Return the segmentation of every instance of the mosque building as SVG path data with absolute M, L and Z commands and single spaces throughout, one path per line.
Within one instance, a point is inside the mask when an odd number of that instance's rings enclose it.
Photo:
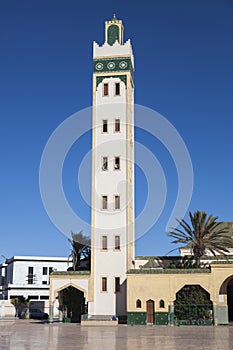
M 201 306 L 204 314 L 202 321 L 206 324 L 227 324 L 233 317 L 233 255 L 220 259 L 210 256 L 206 258 L 210 268 L 180 269 L 176 263 L 183 257 L 135 257 L 134 196 L 134 56 L 130 39 L 124 42 L 124 28 L 122 22 L 114 15 L 111 20 L 105 22 L 105 43 L 101 46 L 94 42 L 93 47 L 93 59 L 94 63 L 92 96 L 93 102 L 92 125 L 92 165 L 91 266 L 90 270 L 68 271 L 55 271 L 50 276 L 50 322 L 53 322 L 54 303 L 58 303 L 61 321 L 73 320 L 82 324 L 105 324 L 114 325 L 119 323 L 140 324 L 175 325 L 178 318 L 182 319 L 180 296 L 191 290 L 201 293 L 205 301 L 198 309 L 197 305 L 193 312 L 199 313 Z

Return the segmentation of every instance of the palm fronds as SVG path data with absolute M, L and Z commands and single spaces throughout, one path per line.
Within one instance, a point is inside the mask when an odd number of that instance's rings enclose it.
M 203 211 L 195 211 L 193 215 L 190 211 L 189 216 L 191 224 L 190 226 L 184 219 L 177 219 L 178 223 L 181 228 L 172 228 L 167 234 L 175 239 L 171 242 L 176 244 L 178 243 L 182 244 L 190 249 L 198 266 L 200 263 L 200 258 L 207 253 L 207 251 L 211 252 L 213 255 L 220 254 L 224 254 L 229 252 L 229 248 L 233 248 L 233 240 L 228 227 L 225 223 L 215 221 L 219 218 L 217 216 L 209 215 L 209 216 Z

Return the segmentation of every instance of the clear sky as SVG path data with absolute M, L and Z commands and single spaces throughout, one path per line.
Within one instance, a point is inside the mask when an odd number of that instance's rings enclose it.
M 76 112 L 90 106 L 92 102 L 92 42 L 104 43 L 104 21 L 111 19 L 113 12 L 123 21 L 125 29 L 124 40 L 131 39 L 135 58 L 135 102 L 159 112 L 174 126 L 184 140 L 192 160 L 194 176 L 194 188 L 189 210 L 204 210 L 217 216 L 223 221 L 233 221 L 232 203 L 233 193 L 232 179 L 233 167 L 232 155 L 233 145 L 232 129 L 233 123 L 233 0 L 189 0 L 119 1 L 39 0 L 9 0 L 0 2 L 0 107 L 1 129 L 0 236 L 0 256 L 33 255 L 67 256 L 70 252 L 70 247 L 66 236 L 57 229 L 50 220 L 42 204 L 39 185 L 39 169 L 42 152 L 51 134 L 63 121 Z M 142 130 L 136 130 L 136 140 L 143 144 L 155 154 L 163 169 L 167 183 L 167 196 L 164 209 L 157 223 L 136 242 L 136 255 L 162 255 L 174 248 L 165 234 L 165 229 L 177 195 L 177 176 L 176 169 L 169 154 L 160 142 Z M 64 190 L 72 208 L 88 222 L 91 212 L 83 201 L 78 189 L 77 174 L 79 163 L 90 148 L 91 135 L 87 133 L 72 147 L 63 168 Z M 141 212 L 146 199 L 143 187 L 147 189 L 146 175 L 137 167 L 136 176 L 136 214 Z M 70 227 L 75 233 L 83 227 Z

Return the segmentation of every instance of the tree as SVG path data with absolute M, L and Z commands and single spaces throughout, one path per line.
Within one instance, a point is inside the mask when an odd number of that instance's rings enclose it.
M 203 255 L 205 255 L 209 250 L 215 257 L 217 252 L 219 254 L 224 254 L 229 252 L 229 248 L 233 248 L 233 240 L 230 234 L 229 229 L 225 223 L 221 222 L 217 222 L 218 217 L 213 217 L 212 214 L 207 217 L 207 214 L 203 211 L 195 211 L 193 215 L 190 211 L 189 214 L 190 219 L 191 223 L 191 227 L 184 219 L 177 219 L 178 222 L 182 229 L 174 228 L 166 234 L 176 239 L 171 243 L 180 243 L 185 245 L 189 247 L 192 253 L 196 263 L 196 266 L 200 267 L 200 260 Z
M 30 317 L 30 309 L 29 311 L 30 304 L 31 302 L 29 298 L 28 298 L 24 300 L 24 302 L 26 309 L 25 316 L 23 316 L 27 319 L 31 318 Z
M 26 312 L 23 315 L 24 318 L 28 318 L 29 320 L 30 315 L 29 311 L 30 301 L 27 297 L 27 299 L 23 296 L 19 296 L 21 297 L 16 297 L 11 299 L 11 305 L 12 303 L 15 307 L 15 317 L 22 317 L 23 310 L 24 311 Z
M 83 234 L 81 230 L 79 233 L 73 233 L 71 230 L 71 235 L 72 239 L 67 239 L 71 243 L 72 247 L 71 253 L 68 258 L 72 257 L 73 269 L 75 271 L 80 270 L 80 263 L 82 259 L 86 259 L 87 261 L 87 269 L 90 269 L 90 263 L 91 251 L 90 246 L 91 242 L 90 238 L 84 235 Z
M 20 298 L 16 297 L 11 299 L 10 300 L 11 304 L 13 304 L 15 308 L 15 317 L 18 317 L 19 315 L 19 308 L 21 304 L 21 302 Z
M 198 318 L 203 317 L 207 319 L 211 318 L 212 312 L 212 308 L 213 308 L 209 293 L 199 285 L 186 285 L 176 293 L 176 300 L 174 301 L 174 305 L 175 309 L 174 310 L 176 317 L 180 320 L 184 320 L 191 317 Z

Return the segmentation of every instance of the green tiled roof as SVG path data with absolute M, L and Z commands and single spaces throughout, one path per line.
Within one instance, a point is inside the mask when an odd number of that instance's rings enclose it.
M 66 275 L 70 276 L 79 275 L 90 275 L 90 271 L 54 271 L 50 274 L 54 276 L 59 275 Z
M 195 268 L 179 269 L 174 268 L 170 269 L 132 269 L 128 271 L 127 270 L 127 274 L 176 274 L 203 273 L 210 273 L 210 269 L 206 268 Z
M 156 261 L 154 257 L 150 257 L 145 265 L 143 265 L 143 268 L 155 268 L 159 267 L 159 265 L 157 261 Z

